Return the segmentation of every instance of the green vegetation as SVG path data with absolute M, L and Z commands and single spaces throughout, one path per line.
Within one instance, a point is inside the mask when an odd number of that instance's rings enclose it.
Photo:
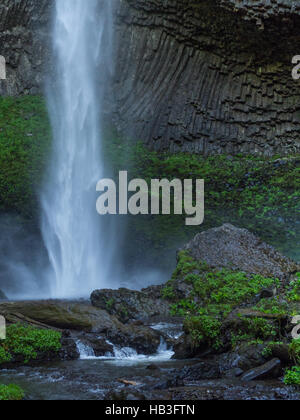
M 295 281 L 294 279 L 288 288 L 288 297 L 289 301 L 294 302 L 299 302 L 300 300 L 300 273 L 297 273 L 295 277 Z
M 11 384 L 9 385 L 0 385 L 0 401 L 18 401 L 23 400 L 25 395 L 23 391 L 20 387 L 16 385 Z
M 206 263 L 195 261 L 185 250 L 179 253 L 178 264 L 172 278 L 163 291 L 163 297 L 172 301 L 171 314 L 185 317 L 185 330 L 191 337 L 195 345 L 205 342 L 217 350 L 223 345 L 219 339 L 223 322 L 234 309 L 251 301 L 262 289 L 279 286 L 279 280 L 270 278 L 265 278 L 259 275 L 249 275 L 245 273 L 226 269 L 210 271 Z M 232 334 L 232 341 L 233 345 L 240 341 L 275 339 L 278 333 L 273 323 L 260 317 L 246 318 L 240 317 L 238 324 Z M 176 298 L 176 283 L 177 279 L 183 280 L 190 289 L 188 296 L 184 299 Z
M 300 386 L 300 366 L 296 366 L 292 368 L 287 370 L 285 374 L 284 381 L 285 384 L 287 385 L 298 386 L 296 387 Z
M 292 368 L 287 370 L 285 374 L 284 381 L 285 385 L 291 385 L 299 387 L 300 385 L 300 339 L 296 340 L 293 340 L 289 347 L 289 351 L 291 359 L 292 359 L 296 366 L 292 367 Z
M 22 363 L 26 364 L 33 360 L 37 359 L 39 354 L 46 355 L 52 353 L 57 353 L 61 348 L 61 333 L 51 330 L 38 329 L 33 327 L 14 324 L 7 327 L 7 336 L 6 340 L 0 342 L 0 365 L 2 364 L 11 362 L 15 360 L 22 360 Z
M 207 157 L 182 153 L 172 155 L 166 152 L 159 153 L 149 150 L 140 143 L 134 143 L 120 137 L 109 128 L 104 140 L 103 149 L 107 164 L 107 176 L 116 175 L 120 170 L 129 169 L 129 177 L 137 177 L 149 180 L 153 178 L 181 179 L 190 178 L 205 178 L 206 200 L 205 223 L 200 227 L 185 227 L 185 217 L 179 215 L 127 217 L 123 226 L 130 231 L 132 245 L 124 249 L 124 259 L 143 258 L 145 264 L 155 264 L 168 269 L 179 244 L 186 242 L 199 231 L 228 222 L 250 229 L 291 257 L 300 258 L 296 246 L 299 235 L 299 225 L 295 223 L 300 209 L 300 179 L 299 156 L 281 159 L 277 156 L 271 159 L 249 156 L 239 156 L 229 157 L 224 155 Z M 44 99 L 38 96 L 25 96 L 17 98 L 0 98 L 0 210 L 9 212 L 13 211 L 25 218 L 37 221 L 38 207 L 37 192 L 44 177 L 46 164 L 50 157 L 51 131 Z
M 9 211 L 14 211 L 28 218 L 34 217 L 37 207 L 37 190 L 41 183 L 43 176 L 45 167 L 45 163 L 49 155 L 49 150 L 51 133 L 44 100 L 38 96 L 25 96 L 20 98 L 6 97 L 0 97 L 0 204 L 0 210 Z
M 119 170 L 129 169 L 129 177 L 134 178 L 143 178 L 149 182 L 152 178 L 181 179 L 205 179 L 205 222 L 203 226 L 195 228 L 185 226 L 184 217 L 176 215 L 166 216 L 143 216 L 130 218 L 130 233 L 136 243 L 133 247 L 134 250 L 141 249 L 141 255 L 146 248 L 148 257 L 152 253 L 156 261 L 163 253 L 165 261 L 168 252 L 174 252 L 178 247 L 178 243 L 186 242 L 199 231 L 229 222 L 251 230 L 273 245 L 278 247 L 281 251 L 295 258 L 300 258 L 296 245 L 300 232 L 296 222 L 300 208 L 300 175 L 299 156 L 281 159 L 277 156 L 270 158 L 237 155 L 233 157 L 223 155 L 207 157 L 182 153 L 172 155 L 166 152 L 162 153 L 148 150 L 140 143 L 135 144 L 119 138 L 109 131 L 104 146 L 104 152 L 115 171 L 115 178 Z
M 291 344 L 290 343 L 289 351 L 291 358 L 295 363 L 296 364 L 300 366 L 300 339 L 296 340 L 293 340 Z

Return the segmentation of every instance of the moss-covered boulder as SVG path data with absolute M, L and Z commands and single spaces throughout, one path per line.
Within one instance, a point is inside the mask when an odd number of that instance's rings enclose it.
M 281 359 L 279 355 L 279 344 L 287 346 L 291 341 L 292 317 L 300 312 L 300 276 L 297 272 L 300 268 L 298 264 L 285 257 L 247 231 L 230 225 L 226 225 L 218 229 L 213 229 L 199 235 L 178 253 L 178 264 L 172 278 L 163 289 L 163 297 L 169 302 L 171 314 L 184 318 L 184 333 L 175 346 L 175 357 L 179 358 L 196 357 L 207 353 L 220 354 L 235 352 L 242 345 L 259 346 L 266 357 L 262 358 L 261 353 L 257 355 L 258 365 L 273 357 Z M 281 351 L 283 363 L 289 363 L 291 358 Z M 277 345 L 278 352 L 270 351 L 270 345 Z
M 161 337 L 165 338 L 164 334 L 149 327 L 143 325 L 129 324 L 126 325 L 114 316 L 99 308 L 92 306 L 89 302 L 48 300 L 50 301 L 39 301 L 9 302 L 0 304 L 0 315 L 3 315 L 9 323 L 24 323 L 32 327 L 41 329 L 58 330 L 62 335 L 62 346 L 59 357 L 65 359 L 74 358 L 78 355 L 74 346 L 74 341 L 83 339 L 83 342 L 89 342 L 94 351 L 98 353 L 98 346 L 93 342 L 100 337 L 113 343 L 121 347 L 133 347 L 138 353 L 145 354 L 155 354 L 161 342 Z M 110 350 L 111 346 L 106 345 L 104 353 Z M 70 338 L 65 335 L 71 334 Z M 164 302 L 167 308 L 168 303 Z
M 18 401 L 23 400 L 25 396 L 24 392 L 19 386 L 12 384 L 8 385 L 0 385 L 0 401 Z

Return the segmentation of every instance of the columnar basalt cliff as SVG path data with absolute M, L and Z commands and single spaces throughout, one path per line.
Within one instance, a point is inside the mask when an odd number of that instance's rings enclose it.
M 284 154 L 300 152 L 300 83 L 291 79 L 292 57 L 300 53 L 300 3 L 289 0 L 116 0 L 115 28 L 116 52 L 116 72 L 113 87 L 114 109 L 113 120 L 120 132 L 130 138 L 143 141 L 157 150 L 184 151 L 200 153 L 258 153 L 268 155 L 279 153 Z M 36 93 L 42 85 L 45 67 L 49 69 L 47 46 L 49 41 L 52 0 L 0 0 L 0 53 L 8 59 L 9 82 L 0 82 L 0 93 L 9 94 Z

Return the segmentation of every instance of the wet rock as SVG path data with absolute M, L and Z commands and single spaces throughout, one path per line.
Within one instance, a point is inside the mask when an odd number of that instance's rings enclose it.
M 63 332 L 61 341 L 62 347 L 59 354 L 59 359 L 64 360 L 75 360 L 79 359 L 80 355 L 77 348 L 75 340 L 74 340 L 68 332 Z
M 287 280 L 294 273 L 300 270 L 299 264 L 282 255 L 271 246 L 263 242 L 257 237 L 245 229 L 240 229 L 226 223 L 223 227 L 208 230 L 199 234 L 189 243 L 184 248 L 197 260 L 204 261 L 210 266 L 216 268 L 227 268 L 242 271 L 251 274 L 259 274 L 265 277 L 277 278 L 283 280 Z
M 154 364 L 150 364 L 152 365 L 147 366 L 147 370 L 158 371 L 159 369 L 160 368 L 156 365 Z
M 182 360 L 203 356 L 204 353 L 207 352 L 207 347 L 206 345 L 200 346 L 202 345 L 196 346 L 195 345 L 193 341 L 189 335 L 184 334 L 184 335 L 179 338 L 175 343 L 173 347 L 174 353 L 173 359 Z
M 174 378 L 168 379 L 167 380 L 158 382 L 158 383 L 153 386 L 153 390 L 166 390 L 170 388 L 175 388 L 179 387 L 184 386 L 184 382 L 182 378 L 178 377 Z
M 236 373 L 234 369 L 237 369 L 243 373 L 250 370 L 258 367 L 264 364 L 266 360 L 263 355 L 263 351 L 265 347 L 263 344 L 253 345 L 245 344 L 240 345 L 236 350 L 221 355 L 217 357 L 220 368 L 222 375 L 226 376 L 230 376 L 230 372 Z
M 291 363 L 292 362 L 289 349 L 289 344 L 283 343 L 277 343 L 273 345 L 272 344 L 271 352 L 272 350 L 272 355 L 273 357 L 278 359 L 285 365 L 287 365 Z
M 256 380 L 269 379 L 278 378 L 282 372 L 281 366 L 282 368 L 281 361 L 278 359 L 272 359 L 272 360 L 268 362 L 263 365 L 249 371 L 244 374 L 241 378 L 242 381 L 251 381 Z
M 91 298 L 92 305 L 97 308 L 104 310 L 117 317 L 121 322 L 138 321 L 148 321 L 152 319 L 161 320 L 170 319 L 169 303 L 162 299 L 162 292 L 163 286 L 153 286 L 143 290 L 140 292 L 126 289 L 112 290 L 97 290 L 92 293 Z
M 132 324 L 125 325 L 119 321 L 116 317 L 110 315 L 105 311 L 95 307 L 87 302 L 49 301 L 29 301 L 27 302 L 12 302 L 0 304 L 0 314 L 4 315 L 11 322 L 17 322 L 19 321 L 32 324 L 39 327 L 52 328 L 57 328 L 63 330 L 88 333 L 90 341 L 93 333 L 95 338 L 94 344 L 96 351 L 98 351 L 97 342 L 99 336 L 109 340 L 120 347 L 130 347 L 136 350 L 140 354 L 155 354 L 163 338 L 172 345 L 172 340 L 162 333 L 144 325 L 139 326 Z M 106 347 L 104 343 L 99 343 L 99 354 Z

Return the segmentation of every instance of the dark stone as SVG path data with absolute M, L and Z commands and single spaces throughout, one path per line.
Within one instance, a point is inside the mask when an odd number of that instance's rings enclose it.
M 62 347 L 59 354 L 59 359 L 62 360 L 75 360 L 79 359 L 80 355 L 79 353 L 75 342 L 68 332 L 64 332 L 61 341 Z
M 174 353 L 173 359 L 179 360 L 183 360 L 187 359 L 194 358 L 201 356 L 207 351 L 207 347 L 206 345 L 200 346 L 197 347 L 189 335 L 184 334 L 184 335 L 179 338 L 174 344 L 173 348 L 175 355 Z
M 282 372 L 281 366 L 282 368 L 281 361 L 278 359 L 272 359 L 272 360 L 259 367 L 253 369 L 245 373 L 241 378 L 242 381 L 249 381 L 267 379 L 271 379 L 278 378 Z
M 178 377 L 177 378 L 167 379 L 169 380 L 162 381 L 158 383 L 153 386 L 153 390 L 166 390 L 170 388 L 175 388 L 179 387 L 184 386 L 184 383 L 182 379 Z
M 159 370 L 159 367 L 157 365 L 153 364 L 152 364 L 148 366 L 147 365 L 147 370 L 150 370 L 155 371 Z
M 293 0 L 265 0 L 254 2 L 250 0 L 202 0 L 197 2 L 190 0 L 127 0 L 121 2 L 117 11 L 116 28 L 118 68 L 114 88 L 117 101 L 114 119 L 119 130 L 127 136 L 145 140 L 150 146 L 158 150 L 183 151 L 206 154 L 213 153 L 224 153 L 273 154 L 299 151 L 298 135 L 300 124 L 297 84 L 291 77 L 291 59 L 300 49 L 299 33 L 300 23 L 300 8 Z

